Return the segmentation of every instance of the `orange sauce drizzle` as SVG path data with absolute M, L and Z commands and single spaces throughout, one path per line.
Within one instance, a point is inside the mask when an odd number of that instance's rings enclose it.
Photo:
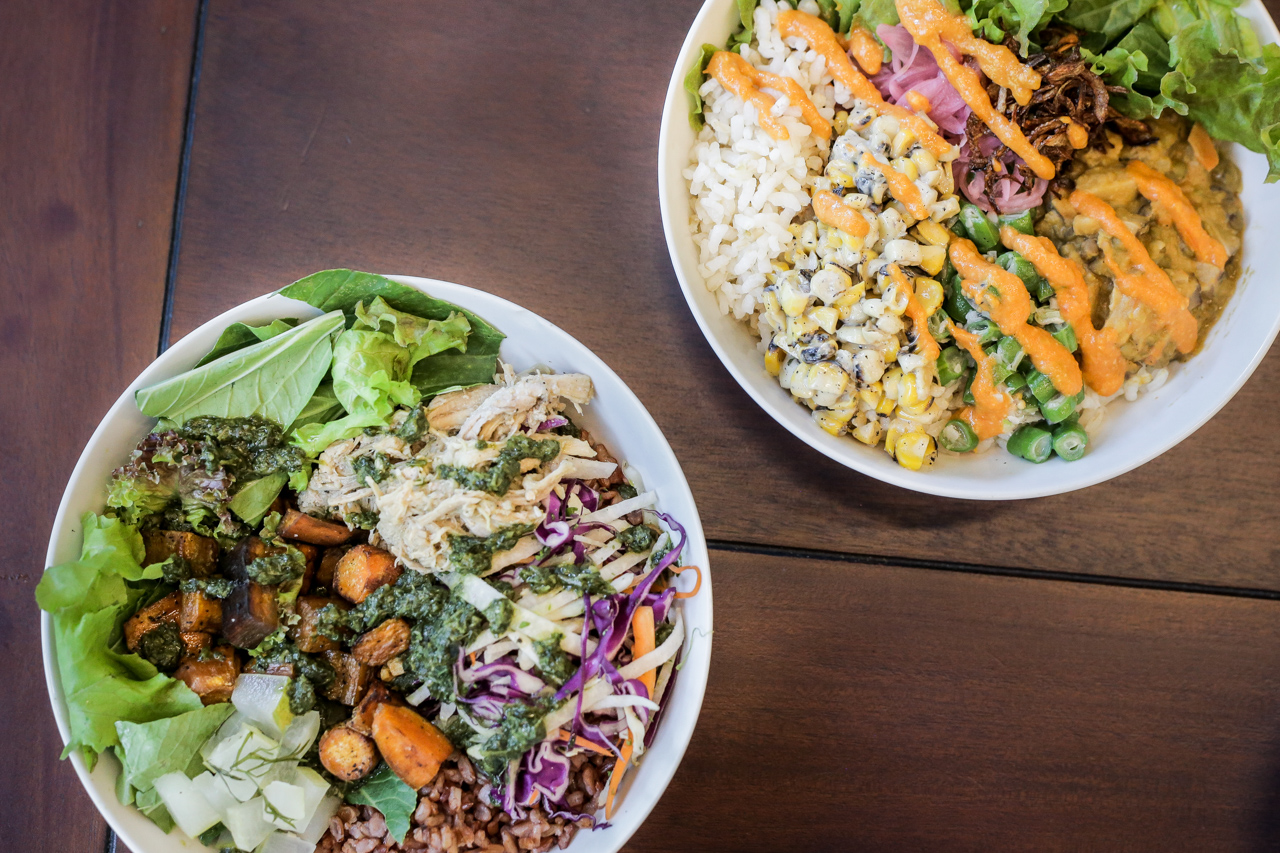
M 1003 422 L 1008 413 L 1011 402 L 1010 397 L 998 387 L 994 379 L 995 358 L 984 353 L 977 336 L 948 321 L 949 329 L 956 340 L 976 362 L 977 368 L 971 390 L 976 404 L 957 411 L 957 417 L 968 422 L 979 439 L 993 438 L 1003 432 Z
M 820 18 L 795 10 L 784 10 L 778 14 L 778 30 L 784 38 L 797 37 L 805 39 L 810 47 L 826 59 L 829 72 L 857 98 L 868 103 L 880 113 L 894 116 L 901 124 L 912 132 L 923 146 L 940 159 L 948 153 L 954 153 L 954 147 L 944 139 L 928 121 L 903 107 L 886 102 L 872 83 L 855 68 L 847 53 L 840 45 L 833 30 Z
M 916 343 L 920 354 L 930 361 L 937 362 L 941 349 L 928 328 L 928 315 L 916 295 L 912 284 L 897 264 L 890 264 L 887 269 L 891 281 L 906 290 L 908 298 L 905 314 L 911 319 L 916 337 Z
M 1027 324 L 1034 307 L 1025 286 L 1017 276 L 1001 267 L 987 262 L 972 243 L 965 239 L 956 239 L 951 242 L 950 255 L 953 264 L 962 277 L 962 286 L 966 296 L 992 317 L 1002 333 L 1015 338 L 1030 358 L 1036 369 L 1048 376 L 1057 390 L 1066 395 L 1076 395 L 1083 386 L 1083 377 L 1079 366 L 1070 351 L 1043 329 Z M 988 286 L 994 287 L 998 295 L 988 294 Z
M 918 113 L 928 113 L 932 106 L 930 100 L 925 96 L 914 90 L 910 90 L 906 93 L 905 98 L 910 108 Z
M 1051 161 L 1036 150 L 1018 126 L 993 107 L 977 71 L 960 63 L 943 43 L 944 39 L 964 54 L 975 57 L 983 71 L 990 79 L 1009 89 L 1019 104 L 1028 104 L 1032 91 L 1040 86 L 1040 75 L 1019 62 L 1011 51 L 973 36 L 967 21 L 963 16 L 952 16 L 938 0 L 897 0 L 896 4 L 902 24 L 919 44 L 929 49 L 944 74 L 971 109 L 1007 147 L 1019 156 L 1038 177 L 1047 180 L 1055 176 L 1056 171 Z
M 859 211 L 843 203 L 840 197 L 829 191 L 823 190 L 814 194 L 812 204 L 815 214 L 820 221 L 856 237 L 864 237 L 869 233 L 870 225 Z
M 882 163 L 868 152 L 864 152 L 861 159 L 861 165 L 865 168 L 874 168 L 881 172 L 887 180 L 891 195 L 905 206 L 912 216 L 919 220 L 929 219 L 930 213 L 918 188 L 910 178 L 890 165 Z
M 1201 124 L 1197 122 L 1193 126 L 1188 138 L 1189 143 L 1197 160 L 1204 169 L 1211 172 L 1220 163 L 1219 153 L 1211 138 Z
M 1005 224 L 999 232 L 1003 243 L 1026 258 L 1053 286 L 1060 312 L 1075 332 L 1082 356 L 1084 381 L 1100 395 L 1109 396 L 1118 392 L 1122 387 L 1126 372 L 1126 363 L 1116 343 L 1114 329 L 1096 330 L 1092 324 L 1089 291 L 1079 264 L 1061 256 L 1048 238 L 1024 234 Z
M 1224 269 L 1229 256 L 1224 245 L 1205 231 L 1200 217 L 1181 189 L 1173 181 L 1141 162 L 1130 160 L 1125 169 L 1136 183 L 1140 193 L 1151 202 L 1172 221 L 1184 241 L 1199 261 L 1213 265 L 1220 270 Z
M 882 68 L 883 50 L 872 34 L 865 27 L 855 26 L 850 29 L 847 37 L 848 51 L 856 60 L 858 64 L 867 74 L 872 75 L 878 74 Z
M 1087 129 L 1078 123 L 1068 117 L 1063 117 L 1062 120 L 1067 126 L 1067 136 L 1072 148 L 1077 150 L 1085 148 L 1088 144 L 1089 138 L 1089 134 Z
M 1106 261 L 1112 272 L 1116 285 L 1123 293 L 1148 306 L 1168 329 L 1175 344 L 1180 352 L 1189 352 L 1195 347 L 1198 331 L 1197 322 L 1188 309 L 1188 300 L 1173 285 L 1167 274 L 1152 259 L 1143 245 L 1118 216 L 1110 205 L 1086 191 L 1075 190 L 1069 198 L 1070 204 L 1083 214 L 1097 221 L 1105 232 L 1127 252 L 1129 270 L 1122 270 L 1116 262 L 1111 244 L 1106 241 L 1101 241 Z
M 757 69 L 739 55 L 728 51 L 720 51 L 714 54 L 706 70 L 729 91 L 745 102 L 752 102 L 757 109 L 759 125 L 776 140 L 789 139 L 789 133 L 781 121 L 771 113 L 776 100 L 759 90 L 758 85 L 772 88 L 787 95 L 792 104 L 800 108 L 803 119 L 820 139 L 830 139 L 833 127 L 821 114 L 799 84 L 793 79 Z

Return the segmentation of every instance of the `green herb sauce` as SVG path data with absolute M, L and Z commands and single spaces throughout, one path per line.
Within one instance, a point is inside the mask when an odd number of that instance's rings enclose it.
M 505 706 L 505 715 L 496 732 L 488 737 L 472 754 L 477 760 L 477 765 L 483 774 L 492 779 L 502 778 L 510 761 L 518 758 L 533 746 L 545 739 L 546 733 L 543 719 L 553 706 L 553 700 L 549 697 L 527 703 L 512 703 Z
M 375 511 L 361 511 L 363 512 L 349 513 L 343 516 L 343 521 L 352 527 L 360 529 L 369 530 L 375 529 L 379 520 L 379 513 Z
M 596 597 L 612 595 L 617 591 L 608 583 L 593 566 L 584 563 L 583 565 L 570 564 L 566 565 L 526 566 L 519 570 L 519 577 L 537 594 L 544 594 L 561 587 L 574 590 L 580 593 L 589 593 Z
M 467 468 L 462 466 L 446 465 L 437 466 L 436 473 L 440 476 L 452 479 L 465 489 L 488 492 L 499 495 L 505 494 L 518 473 L 522 460 L 532 458 L 544 464 L 559 455 L 561 444 L 553 439 L 539 440 L 532 439 L 522 434 L 517 434 L 508 440 L 499 454 L 487 467 L 480 469 Z
M 162 671 L 171 671 L 178 666 L 183 652 L 183 646 L 178 625 L 172 622 L 165 622 L 142 635 L 139 641 L 139 654 Z
M 487 537 L 478 537 L 466 535 L 453 535 L 448 538 L 450 567 L 456 572 L 463 574 L 479 574 L 489 571 L 492 567 L 492 558 L 495 553 L 513 548 L 520 538 L 533 532 L 537 525 L 513 525 L 496 532 Z
M 407 443 L 412 443 L 419 440 L 428 433 L 429 426 L 425 408 L 419 405 L 412 410 L 398 429 L 395 434 Z
M 202 442 L 202 456 L 207 470 L 212 471 L 222 467 L 234 474 L 238 483 L 245 483 L 273 473 L 291 473 L 303 470 L 307 463 L 305 452 L 287 442 L 280 425 L 257 415 L 243 418 L 224 418 L 204 416 L 189 419 L 176 431 L 181 437 Z
M 305 572 L 306 560 L 300 550 L 294 547 L 288 547 L 283 550 L 256 558 L 245 565 L 245 571 L 250 579 L 265 586 L 282 584 L 301 578 Z
M 570 655 L 559 648 L 564 635 L 558 632 L 533 644 L 538 663 L 536 667 L 544 680 L 556 687 L 562 686 L 577 670 L 579 666 Z
M 652 528 L 645 525 L 635 525 L 618 534 L 618 538 L 625 551 L 637 553 L 645 551 L 653 547 L 658 537 L 658 533 Z
M 234 591 L 235 585 L 232 580 L 221 577 L 213 577 L 209 578 L 189 578 L 179 583 L 179 591 L 186 593 L 200 592 L 211 598 L 225 599 Z
M 352 468 L 361 483 L 366 483 L 370 478 L 376 483 L 382 483 L 392 472 L 394 463 L 387 455 L 379 452 L 363 455 L 352 460 Z

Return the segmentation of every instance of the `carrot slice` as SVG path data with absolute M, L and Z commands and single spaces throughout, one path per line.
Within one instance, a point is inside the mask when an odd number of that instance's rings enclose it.
M 579 747 L 589 750 L 605 756 L 614 756 L 612 751 L 583 738 L 577 738 L 562 729 L 557 729 L 553 734 L 554 739 L 570 743 L 574 748 Z
M 700 589 L 702 581 L 702 574 L 700 568 L 696 566 L 691 565 L 689 566 L 672 566 L 671 571 L 678 573 L 688 570 L 692 570 L 696 573 L 697 577 L 695 585 L 691 591 L 685 592 L 677 592 L 675 597 L 679 599 L 685 599 L 690 598 L 696 595 Z
M 637 659 L 655 650 L 656 646 L 655 626 L 653 608 L 648 606 L 641 606 L 636 609 L 632 622 L 632 628 L 634 640 L 632 653 L 633 659 Z M 637 677 L 646 686 L 648 698 L 652 699 L 656 678 L 656 672 L 653 668 Z
M 630 761 L 633 750 L 630 738 L 621 747 L 621 757 L 616 765 L 609 783 L 609 788 L 605 806 L 606 820 L 611 819 L 613 814 L 616 794 L 622 778 Z

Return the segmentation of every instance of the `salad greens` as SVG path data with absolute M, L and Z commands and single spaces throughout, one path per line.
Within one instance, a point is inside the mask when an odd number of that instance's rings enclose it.
M 453 312 L 461 313 L 471 329 L 465 350 L 442 352 L 416 365 L 410 381 L 426 398 L 447 389 L 462 388 L 489 382 L 493 376 L 500 345 L 505 335 L 474 313 L 382 276 L 343 269 L 318 272 L 282 289 L 282 295 L 305 302 L 323 311 L 341 310 L 347 314 L 350 325 L 357 304 L 369 302 L 380 296 L 394 309 L 428 320 L 446 321 Z
M 80 747 L 90 770 L 95 765 L 98 753 L 121 745 L 116 723 L 146 723 L 202 709 L 201 699 L 183 683 L 159 672 L 152 664 L 137 655 L 124 652 L 122 625 L 136 610 L 165 593 L 159 564 L 143 569 L 144 547 L 136 528 L 117 519 L 86 513 L 81 520 L 85 538 L 79 559 L 47 569 L 36 589 L 37 604 L 51 615 L 59 673 L 68 710 L 70 737 L 63 756 Z
M 382 813 L 391 836 L 399 843 L 403 843 L 410 827 L 410 819 L 417 806 L 417 793 L 391 770 L 384 762 L 368 778 L 362 785 L 347 794 L 346 800 L 354 804 L 370 806 Z
M 225 329 L 216 342 L 213 349 L 198 362 L 196 366 L 201 366 L 257 342 L 264 341 L 297 326 L 299 321 L 294 318 L 276 319 L 268 324 L 256 327 L 241 323 L 235 323 Z
M 380 295 L 366 303 L 356 303 L 354 324 L 339 335 L 334 345 L 332 372 L 332 393 L 349 415 L 326 423 L 311 423 L 297 428 L 298 443 L 314 455 L 334 441 L 354 435 L 366 427 L 385 426 L 397 406 L 414 406 L 421 400 L 421 392 L 409 382 L 415 364 L 450 348 L 466 349 L 470 326 L 465 316 L 455 310 L 444 320 L 428 320 L 396 310 Z
M 143 414 L 177 424 L 195 416 L 240 417 L 260 415 L 283 425 L 293 423 L 310 399 L 329 368 L 333 352 L 333 336 L 343 327 L 343 314 L 334 311 L 261 342 L 236 351 L 159 384 L 139 390 L 135 396 L 138 407 Z
M 122 803 L 129 804 L 152 789 L 156 778 L 177 770 L 193 777 L 202 770 L 199 748 L 235 710 L 229 702 L 202 707 L 176 716 L 144 723 L 118 722 L 116 726 L 121 745 L 122 772 L 117 781 L 117 793 Z

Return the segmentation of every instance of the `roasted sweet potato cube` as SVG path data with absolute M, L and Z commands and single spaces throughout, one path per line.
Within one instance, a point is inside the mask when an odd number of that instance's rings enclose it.
M 353 603 L 360 603 L 377 588 L 396 581 L 403 571 L 391 553 L 368 545 L 357 545 L 344 555 L 335 568 L 333 585 L 336 592 Z
M 232 594 L 223 601 L 222 634 L 234 646 L 245 649 L 254 648 L 280 625 L 276 588 L 249 581 L 238 584 Z
M 316 573 L 312 579 L 312 588 L 322 587 L 327 589 L 332 588 L 334 575 L 337 564 L 350 549 L 350 546 L 340 546 L 325 549 L 317 567 Z
M 406 704 L 401 696 L 387 687 L 383 682 L 377 679 L 373 679 L 367 691 L 357 706 L 353 709 L 352 716 L 346 725 L 363 734 L 371 735 L 374 712 L 379 705 L 386 703 L 402 705 Z
M 181 593 L 181 604 L 179 624 L 181 632 L 220 632 L 222 623 L 222 601 L 199 591 Z
M 144 566 L 162 562 L 172 556 L 180 556 L 190 564 L 194 577 L 207 577 L 213 574 L 218 562 L 219 546 L 215 539 L 188 532 L 161 530 L 148 530 L 142 532 L 145 548 Z
M 304 593 L 309 592 L 321 557 L 322 549 L 316 546 L 303 543 L 299 543 L 294 546 L 302 553 L 305 559 L 305 568 L 301 583 L 300 592 Z
M 235 580 L 244 581 L 250 580 L 245 567 L 250 563 L 276 550 L 268 547 L 264 541 L 255 536 L 250 536 L 242 540 L 231 550 L 223 555 L 220 565 L 223 574 Z
M 325 732 L 321 737 L 319 743 L 319 756 L 322 764 L 331 774 L 345 781 L 355 781 L 368 775 L 378 764 L 378 756 L 373 741 L 365 734 L 357 732 L 346 726 L 337 726 Z
M 201 698 L 203 704 L 208 705 L 230 700 L 239 671 L 239 663 L 233 647 L 223 645 L 216 648 L 203 660 L 193 657 L 186 657 L 172 675 L 182 681 Z
M 184 632 L 179 633 L 182 641 L 184 649 L 184 656 L 198 655 L 204 649 L 209 648 L 212 644 L 213 634 L 206 632 Z
M 333 546 L 346 543 L 355 533 L 345 525 L 316 518 L 289 508 L 285 513 L 279 527 L 279 534 L 284 538 L 321 546 Z
M 321 596 L 304 595 L 297 598 L 296 613 L 300 619 L 288 629 L 288 634 L 301 652 L 316 653 L 339 649 L 339 644 L 318 632 L 317 627 L 320 612 L 328 605 L 333 604 L 345 610 L 350 606 L 338 599 Z
M 136 651 L 142 636 L 165 622 L 179 623 L 180 599 L 179 593 L 175 592 L 140 610 L 127 620 L 123 627 L 124 637 L 129 651 Z
M 435 727 L 411 708 L 383 703 L 375 708 L 373 722 L 373 737 L 379 751 L 390 768 L 407 784 L 416 790 L 431 784 L 442 763 L 455 751 L 452 743 Z
M 335 670 L 335 679 L 324 691 L 325 697 L 352 707 L 359 702 L 368 686 L 371 675 L 370 668 L 350 655 L 339 651 L 325 651 L 323 656 Z
M 351 653 L 357 660 L 372 666 L 381 666 L 408 649 L 410 642 L 410 626 L 404 619 L 394 618 L 385 621 L 375 628 L 361 636 L 352 648 Z

